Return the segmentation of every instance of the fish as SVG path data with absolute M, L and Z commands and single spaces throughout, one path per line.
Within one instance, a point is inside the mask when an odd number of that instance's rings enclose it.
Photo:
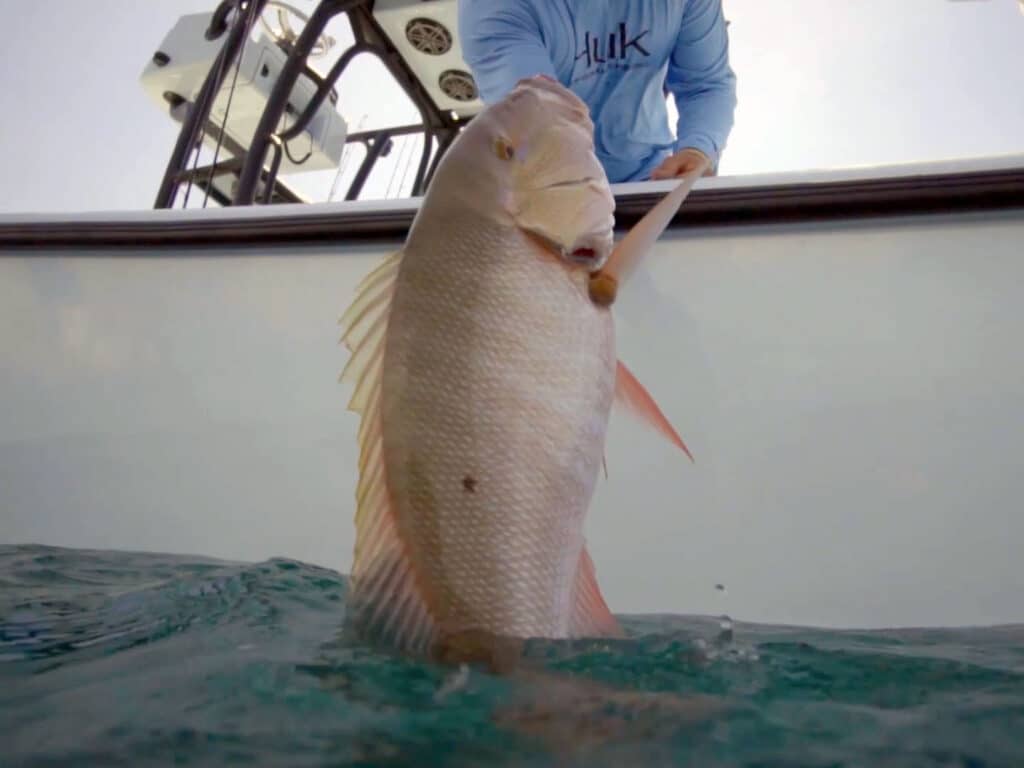
M 585 538 L 585 521 L 605 454 L 606 431 L 614 404 L 651 427 L 693 460 L 688 448 L 648 391 L 617 356 L 611 302 L 592 298 L 591 282 L 608 265 L 637 263 L 669 222 L 641 220 L 618 248 L 614 242 L 614 196 L 594 150 L 594 128 L 586 104 L 558 82 L 539 76 L 521 80 L 506 97 L 487 106 L 465 126 L 439 163 L 402 247 L 387 257 L 362 280 L 340 322 L 349 357 L 340 379 L 353 387 L 348 409 L 358 414 L 358 474 L 348 619 L 359 633 L 404 653 L 461 661 L 480 650 L 530 638 L 622 637 L 622 630 L 602 594 Z

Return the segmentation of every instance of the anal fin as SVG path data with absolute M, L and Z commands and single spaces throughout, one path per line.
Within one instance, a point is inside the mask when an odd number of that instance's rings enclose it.
M 570 624 L 570 635 L 574 637 L 622 637 L 623 632 L 617 619 L 613 616 L 604 599 L 596 579 L 596 570 L 585 544 L 580 554 L 572 597 L 573 603 Z

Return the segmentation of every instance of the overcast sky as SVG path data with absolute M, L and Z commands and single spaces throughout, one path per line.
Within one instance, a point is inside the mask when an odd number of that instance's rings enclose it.
M 743 0 L 725 0 L 739 92 L 736 126 L 720 167 L 723 174 L 820 169 L 1024 152 L 1024 18 L 1016 0 L 858 0 L 791 0 L 785 4 Z M 214 0 L 56 0 L 45 4 L 18 3 L 4 9 L 6 36 L 0 51 L 2 130 L 5 170 L 0 176 L 0 212 L 149 209 L 177 134 L 177 124 L 147 98 L 139 85 L 139 73 L 179 15 L 210 10 Z M 373 58 L 364 57 L 341 82 L 339 110 L 353 126 L 366 114 L 369 126 L 410 121 L 416 115 Z M 326 199 L 335 174 L 325 171 L 297 182 L 314 199 Z M 332 27 L 341 48 L 347 43 L 344 23 Z M 382 174 L 372 188 L 385 195 L 389 179 Z M 298 7 L 313 8 L 312 0 L 293 0 Z

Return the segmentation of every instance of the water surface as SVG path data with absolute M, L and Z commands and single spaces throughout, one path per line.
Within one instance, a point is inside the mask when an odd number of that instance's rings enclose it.
M 1024 766 L 1024 627 L 856 632 L 724 623 L 717 618 L 670 616 L 625 617 L 625 641 L 529 642 L 522 674 L 502 680 L 476 670 L 451 670 L 397 658 L 354 641 L 342 631 L 347 580 L 336 572 L 288 560 L 238 564 L 192 557 L 25 546 L 0 548 L 0 764 L 7 766 L 158 765 L 409 766 L 794 766 Z

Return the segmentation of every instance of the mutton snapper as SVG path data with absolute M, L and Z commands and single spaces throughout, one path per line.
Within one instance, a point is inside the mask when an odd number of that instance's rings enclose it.
M 686 452 L 684 444 L 652 399 L 617 357 L 610 309 L 588 296 L 588 283 L 613 254 L 614 197 L 593 147 L 593 126 L 585 104 L 558 83 L 539 77 L 522 81 L 505 99 L 488 107 L 468 124 L 440 162 L 403 247 L 367 276 L 342 319 L 343 339 L 351 354 L 341 378 L 355 385 L 349 408 L 360 415 L 356 531 L 350 602 L 354 624 L 404 652 L 435 654 L 453 638 L 475 634 L 502 638 L 614 636 L 622 632 L 602 596 L 584 537 L 584 522 L 602 462 L 610 408 L 617 399 Z M 623 243 L 631 253 L 616 253 L 619 262 L 636 262 L 665 228 L 640 222 Z

